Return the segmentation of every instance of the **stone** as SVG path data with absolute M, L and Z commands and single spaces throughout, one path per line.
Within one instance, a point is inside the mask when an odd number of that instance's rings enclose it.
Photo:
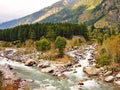
M 41 66 L 42 68 L 42 63 L 40 63 L 36 66 L 40 68 Z
M 86 80 L 80 80 L 78 84 L 79 85 L 84 85 L 84 83 L 82 83 Z
M 61 74 L 61 72 L 55 71 L 54 72 L 52 75 L 55 76 L 57 76 Z
M 61 73 L 62 74 L 58 74 L 58 77 L 62 79 L 67 79 L 69 78 L 65 75 Z
M 78 85 L 84 85 L 84 83 L 83 82 L 79 82 Z
M 35 81 L 31 79 L 25 79 L 24 81 L 31 83 Z
M 120 73 L 119 73 L 114 77 L 120 78 Z
M 5 64 L 5 68 L 9 68 L 7 69 L 12 70 L 13 68 L 11 65 L 7 64 Z
M 79 48 L 78 46 L 74 46 L 73 49 L 75 50 Z
M 27 66 L 32 66 L 36 63 L 35 60 L 31 60 L 31 59 L 25 62 L 26 67 Z
M 81 64 L 75 64 L 74 67 L 77 67 L 75 68 L 80 67 L 81 67 Z
M 8 68 L 11 70 L 14 68 L 10 65 L 8 65 Z
M 88 67 L 84 67 L 83 70 L 85 72 L 90 76 L 98 75 L 98 74 L 100 71 L 100 69 L 95 68 L 97 67 L 91 66 L 86 66 Z
M 50 61 L 41 61 L 43 62 L 39 62 L 37 66 L 37 67 L 42 68 L 50 67 Z
M 120 85 L 120 73 L 118 73 L 115 77 L 114 83 L 118 85 Z
M 77 73 L 76 69 L 75 71 L 74 69 L 73 73 Z
M 112 71 L 108 71 L 103 75 L 106 76 L 113 74 L 112 73 Z
M 54 68 L 50 67 L 45 68 L 41 69 L 41 72 L 48 73 L 52 73 L 54 70 Z
M 45 68 L 50 66 L 50 61 L 45 61 L 42 65 L 42 66 L 40 67 Z
M 114 76 L 110 75 L 112 76 L 109 76 L 105 77 L 105 81 L 108 82 L 112 82 L 114 80 Z
M 120 81 L 114 81 L 115 84 L 120 85 Z
M 69 62 L 64 66 L 69 67 L 73 65 L 71 64 L 73 63 Z

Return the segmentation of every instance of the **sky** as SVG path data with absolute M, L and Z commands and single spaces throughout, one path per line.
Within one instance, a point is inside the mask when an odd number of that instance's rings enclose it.
M 49 6 L 58 1 L 61 1 L 59 0 L 0 0 L 0 23 L 14 19 L 15 19 L 28 15 L 40 10 L 48 6 Z

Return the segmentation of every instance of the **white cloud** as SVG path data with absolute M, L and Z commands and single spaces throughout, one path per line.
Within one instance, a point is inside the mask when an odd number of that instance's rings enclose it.
M 23 17 L 24 16 L 35 12 L 38 11 L 43 8 L 49 6 L 54 3 L 58 1 L 61 1 L 59 0 L 0 0 L 0 22 L 5 22 L 3 21 L 10 20 L 16 18 Z

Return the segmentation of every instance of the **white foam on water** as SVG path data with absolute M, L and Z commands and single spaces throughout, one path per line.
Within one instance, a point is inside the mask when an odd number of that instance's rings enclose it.
M 41 82 L 42 81 L 35 80 L 33 81 L 37 84 L 40 84 Z
M 66 54 L 72 57 L 76 56 L 75 55 L 74 53 L 78 51 L 77 50 L 71 51 Z
M 83 81 L 84 85 L 81 87 L 84 89 L 90 90 L 94 90 L 96 87 L 96 89 L 99 88 L 100 88 L 100 87 L 99 83 L 95 80 L 88 80 L 84 82 Z
M 70 86 L 70 90 L 80 90 L 78 85 L 76 85 L 71 87 Z
M 14 61 L 8 59 L 3 57 L 0 57 L 0 65 L 4 65 L 3 66 L 7 64 L 13 66 L 14 67 L 18 67 L 22 68 L 27 71 L 28 70 L 29 71 L 34 70 L 34 68 L 26 66 L 22 63 L 21 63 Z
M 66 72 L 63 73 L 69 77 L 74 76 L 79 79 L 87 79 L 87 75 L 83 72 L 83 67 L 90 65 L 89 64 L 88 58 L 89 59 L 91 55 L 91 51 L 85 51 L 85 53 L 84 51 L 85 55 L 82 55 L 86 58 L 84 59 L 79 59 L 79 64 L 82 66 L 80 67 L 71 68 L 78 72 L 74 73 L 73 72 L 73 71 L 68 72 L 70 71 Z M 76 56 L 75 53 L 76 52 L 78 51 L 76 50 L 70 52 L 66 54 L 68 54 L 68 55 L 73 57 Z
M 54 82 L 54 80 L 45 79 L 44 82 L 50 83 L 50 84 Z
M 52 86 L 48 86 L 47 88 L 46 86 L 46 90 L 56 90 L 56 87 Z
M 87 75 L 83 72 L 83 68 L 82 67 L 80 68 L 76 68 L 77 73 L 74 73 L 75 77 L 77 77 L 79 79 L 83 79 L 87 78 Z
M 8 64 L 12 66 L 24 66 L 24 64 L 12 61 L 6 58 L 2 57 L 0 57 L 0 64 L 3 65 Z

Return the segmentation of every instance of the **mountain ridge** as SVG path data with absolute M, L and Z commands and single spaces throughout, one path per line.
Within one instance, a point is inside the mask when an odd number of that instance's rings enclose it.
M 40 23 L 53 22 L 65 22 L 80 23 L 84 23 L 88 25 L 93 25 L 93 24 L 97 27 L 103 27 L 108 26 L 108 27 L 112 25 L 117 26 L 119 26 L 118 25 L 120 21 L 120 1 L 118 0 L 62 0 L 57 2 L 51 6 L 45 8 L 39 11 L 24 17 L 0 24 L 0 28 L 9 28 L 14 27 L 19 25 L 28 24 Z

